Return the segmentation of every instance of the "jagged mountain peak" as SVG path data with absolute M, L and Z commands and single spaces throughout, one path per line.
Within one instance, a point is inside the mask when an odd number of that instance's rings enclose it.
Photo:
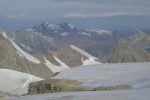
M 49 37 L 55 38 L 60 40 L 62 38 L 66 38 L 64 37 L 75 35 L 79 33 L 79 28 L 78 30 L 75 26 L 68 23 L 54 24 L 55 23 L 45 22 L 40 24 L 24 30 L 28 33 L 29 32 L 31 32 L 37 34 L 38 34 Z
M 59 34 L 63 36 L 65 35 L 60 34 L 65 32 L 69 34 L 78 32 L 78 29 L 73 25 L 67 23 L 55 24 L 47 22 L 45 22 L 36 26 L 32 27 L 32 30 L 39 32 L 45 33 L 49 33 L 50 35 L 50 33 L 55 34 Z

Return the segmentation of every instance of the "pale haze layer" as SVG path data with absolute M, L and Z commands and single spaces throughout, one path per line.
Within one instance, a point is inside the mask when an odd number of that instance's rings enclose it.
M 150 24 L 150 15 L 149 11 L 150 7 L 150 1 L 148 0 L 95 0 L 0 0 L 0 26 L 2 26 L 9 30 L 17 30 L 32 26 L 33 25 L 47 21 L 54 23 L 61 23 L 66 22 L 77 25 L 80 28 L 95 28 L 112 29 L 110 30 L 119 29 L 132 29 L 149 28 Z

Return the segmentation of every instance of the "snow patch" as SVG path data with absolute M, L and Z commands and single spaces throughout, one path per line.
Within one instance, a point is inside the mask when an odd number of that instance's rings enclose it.
M 81 34 L 86 36 L 91 37 L 91 34 L 87 32 L 81 32 Z
M 20 44 L 23 48 L 26 48 L 28 51 L 32 51 L 32 48 L 30 46 L 26 46 L 25 44 L 21 43 Z M 33 44 L 35 43 L 32 40 Z M 33 40 L 33 39 L 32 39 Z
M 83 66 L 88 65 L 101 64 L 101 63 L 96 61 L 93 59 L 91 59 L 83 60 L 83 58 L 82 58 Z
M 30 76 L 28 80 L 26 81 L 22 87 L 24 88 L 28 86 L 31 81 L 32 83 L 33 77 L 34 76 Z
M 25 57 L 26 59 L 34 63 L 38 64 L 42 63 L 40 61 L 31 55 L 22 50 L 12 39 L 8 38 L 6 33 L 5 32 L 1 32 L 2 35 L 9 40 L 16 49 L 17 51 L 16 50 L 17 54 L 19 54 L 21 56 Z
M 50 29 L 54 30 L 58 30 L 60 27 L 58 25 L 54 24 L 48 24 L 47 28 Z
M 107 30 L 94 29 L 86 29 L 85 31 L 91 34 L 93 33 L 97 33 L 99 35 L 108 34 L 106 35 L 111 35 L 113 33 L 111 31 Z
M 69 35 L 69 33 L 67 32 L 62 32 L 64 33 L 60 33 L 63 37 L 64 35 L 64 37 Z
M 99 64 L 101 63 L 94 60 L 99 59 L 93 56 L 81 49 L 73 45 L 71 45 L 71 48 L 76 51 L 85 56 L 89 58 L 87 60 L 83 60 L 83 58 L 81 58 L 83 63 L 83 65 L 88 65 Z
M 59 72 L 68 68 L 68 66 L 55 57 L 56 61 L 58 61 L 61 65 L 62 66 L 57 66 L 49 62 L 51 61 L 47 60 L 45 56 L 44 55 L 45 65 L 54 73 L 55 73 Z
M 29 83 L 32 82 L 43 80 L 43 79 L 40 78 L 32 75 L 20 72 L 7 69 L 0 69 L 0 83 L 1 81 L 0 87 L 0 91 L 9 92 L 9 93 L 18 94 L 23 94 L 27 93 Z
M 25 30 L 31 32 L 35 31 L 35 29 L 29 28 Z
M 20 54 L 28 60 L 34 63 L 39 64 L 41 63 L 38 59 L 29 54 L 21 49 L 12 39 L 8 39 L 10 40 L 12 44 Z
M 81 49 L 73 45 L 69 46 L 74 50 L 87 57 L 90 59 L 99 59 L 93 56 Z
M 70 24 L 67 25 L 72 29 L 76 28 L 75 27 L 74 25 Z
M 20 52 L 16 51 L 16 52 L 20 57 L 24 57 L 23 56 Z
M 55 60 L 60 63 L 63 68 L 66 69 L 71 68 L 69 67 L 63 62 L 55 56 L 54 55 Z
M 1 33 L 4 38 L 8 38 L 7 34 L 5 32 L 1 32 Z

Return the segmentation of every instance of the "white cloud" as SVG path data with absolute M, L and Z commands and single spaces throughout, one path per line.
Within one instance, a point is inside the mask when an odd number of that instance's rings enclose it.
M 120 16 L 142 16 L 146 15 L 147 17 L 147 14 L 140 13 L 130 12 L 108 12 L 106 13 L 68 13 L 63 16 L 65 18 L 103 18 L 107 17 Z
M 22 14 L 14 14 L 7 17 L 10 19 L 22 18 L 28 16 L 24 13 L 20 13 Z

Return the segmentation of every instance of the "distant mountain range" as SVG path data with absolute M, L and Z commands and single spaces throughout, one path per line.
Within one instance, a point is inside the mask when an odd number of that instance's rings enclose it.
M 0 33 L 0 56 L 0 67 L 19 71 L 31 74 L 45 79 L 50 77 L 56 73 L 69 68 L 72 67 L 86 65 L 104 63 L 113 63 L 134 62 L 145 62 L 150 61 L 150 31 L 146 29 L 142 29 L 138 31 L 125 32 L 117 31 L 112 32 L 108 30 L 92 29 L 84 29 L 80 30 L 73 25 L 67 24 L 69 23 L 58 24 L 46 23 L 42 23 L 42 24 L 26 29 L 7 34 L 5 32 L 2 28 Z
M 27 87 L 31 81 L 32 82 L 37 81 L 45 79 L 49 79 L 53 76 L 57 75 L 60 72 L 64 70 L 69 69 L 73 67 L 89 65 L 96 65 L 100 66 L 102 62 L 103 63 L 116 63 L 139 62 L 150 62 L 150 30 L 143 29 L 136 31 L 114 31 L 95 29 L 84 29 L 80 30 L 73 25 L 66 23 L 60 24 L 42 23 L 42 24 L 26 29 L 10 33 L 6 33 L 3 29 L 0 28 L 0 72 L 1 74 L 0 81 L 10 84 L 0 84 L 0 91 L 3 91 L 11 93 L 12 91 L 16 93 L 27 93 Z
M 70 45 L 74 45 L 80 48 L 94 56 L 100 59 L 104 59 L 103 58 L 109 51 L 109 50 L 115 46 L 118 40 L 123 39 L 128 42 L 127 44 L 135 45 L 149 52 L 150 50 L 150 34 L 150 30 L 146 29 L 142 29 L 137 31 L 132 30 L 124 31 L 113 31 L 97 29 L 83 29 L 81 30 L 76 27 L 76 26 L 66 23 L 58 24 L 54 24 L 46 22 L 41 24 L 40 24 L 27 29 L 22 30 L 14 32 L 11 34 L 11 38 L 15 39 L 14 40 L 22 49 L 31 54 L 34 55 L 41 53 L 42 54 L 46 54 L 49 52 L 53 52 L 60 51 L 61 49 L 69 47 Z M 74 67 L 76 65 L 75 63 Z
M 76 27 L 73 25 L 67 24 L 69 23 L 58 24 L 46 23 L 46 22 L 41 24 L 24 30 L 13 32 L 13 34 L 11 34 L 11 36 L 19 46 L 29 53 L 31 53 L 31 54 L 39 52 L 46 53 L 49 51 L 55 51 L 66 46 L 67 45 L 74 45 L 88 52 L 94 56 L 100 58 L 115 44 L 118 39 L 129 36 L 130 35 L 135 33 L 131 32 L 125 32 L 115 31 L 113 32 L 108 30 L 92 29 L 84 29 L 80 30 Z

